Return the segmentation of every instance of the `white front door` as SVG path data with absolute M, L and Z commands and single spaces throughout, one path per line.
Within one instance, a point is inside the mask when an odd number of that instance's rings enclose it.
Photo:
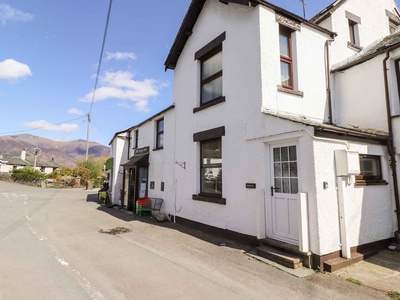
M 271 146 L 270 150 L 271 156 L 271 182 L 270 193 L 271 197 L 269 213 L 269 230 L 268 228 L 269 237 L 293 244 L 298 244 L 298 188 L 299 184 L 298 181 L 297 146 L 294 144 Z

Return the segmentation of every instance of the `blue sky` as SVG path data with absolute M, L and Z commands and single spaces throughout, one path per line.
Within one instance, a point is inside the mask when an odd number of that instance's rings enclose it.
M 0 136 L 27 133 L 61 141 L 80 139 L 86 139 L 87 122 L 85 117 L 90 109 L 109 3 L 109 0 L 70 0 L 66 1 L 44 0 L 16 0 L 0 2 L 0 34 L 1 38 L 0 59 L 0 107 L 1 111 Z M 164 62 L 191 0 L 155 0 L 149 1 L 113 0 L 111 15 L 96 94 L 91 113 L 92 118 L 90 140 L 107 145 L 115 133 L 135 125 L 169 106 L 173 103 L 173 71 L 164 72 Z M 306 0 L 307 19 L 311 17 L 333 2 L 333 0 Z M 272 0 L 270 2 L 302 16 L 302 0 Z

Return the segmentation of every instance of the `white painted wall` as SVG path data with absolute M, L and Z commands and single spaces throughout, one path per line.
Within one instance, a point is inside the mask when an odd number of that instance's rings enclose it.
M 334 119 L 336 124 L 342 126 L 351 128 L 354 126 L 361 128 L 365 128 L 386 131 L 388 130 L 384 81 L 383 68 L 383 64 L 384 54 L 364 63 L 343 71 L 333 73 L 333 91 L 332 93 L 334 101 Z
M 111 202 L 114 204 L 119 204 L 121 194 L 123 179 L 123 167 L 119 166 L 123 163 L 127 161 L 127 157 L 128 145 L 126 137 L 127 137 L 127 132 L 123 132 L 115 136 L 111 143 L 111 157 L 113 157 L 113 161 L 112 174 L 111 179 L 109 183 L 111 195 Z
M 397 7 L 395 0 L 349 0 L 351 1 L 346 1 L 335 10 L 330 17 L 319 24 L 319 25 L 328 29 L 338 34 L 335 40 L 332 44 L 332 64 L 338 63 L 358 53 L 358 50 L 350 49 L 347 45 L 349 38 L 348 19 L 346 18 L 345 11 L 347 11 L 361 18 L 361 25 L 359 26 L 360 44 L 363 48 L 371 44 L 375 41 L 390 34 L 389 27 L 389 20 L 386 14 L 386 10 L 393 12 L 394 7 Z
M 174 211 L 174 173 L 173 175 L 175 164 L 174 155 L 175 139 L 174 141 L 175 121 L 174 109 L 170 109 L 164 113 L 153 118 L 138 127 L 135 127 L 131 132 L 132 139 L 134 139 L 134 130 L 139 129 L 138 148 L 149 147 L 150 149 L 149 161 L 148 192 L 148 197 L 163 198 L 162 212 L 170 213 Z M 156 135 L 157 121 L 163 118 L 164 120 L 164 144 L 163 149 L 155 150 L 156 146 Z M 155 185 L 155 189 L 150 189 L 150 181 L 154 181 Z M 134 149 L 130 149 L 130 157 L 134 156 Z M 161 182 L 164 182 L 164 191 L 161 191 Z M 130 146 L 134 145 L 133 140 Z
M 327 120 L 329 113 L 328 109 L 326 88 L 325 49 L 324 45 L 326 40 L 330 39 L 329 35 L 302 24 L 301 31 L 297 31 L 292 34 L 293 55 L 295 60 L 294 67 L 294 77 L 297 82 L 298 90 L 304 93 L 303 97 L 282 92 L 277 92 L 277 86 L 281 85 L 280 69 L 279 24 L 275 20 L 275 12 L 267 7 L 260 6 L 260 28 L 261 32 L 260 36 L 261 50 L 261 70 L 263 101 L 263 107 L 275 111 L 286 113 L 293 115 L 304 116 L 317 121 L 322 121 Z
M 370 145 L 363 143 L 349 143 L 348 146 L 342 141 L 332 141 L 316 138 L 314 144 L 316 180 L 315 182 L 316 186 L 318 234 L 320 238 L 318 246 L 314 244 L 312 246 L 313 252 L 322 255 L 327 254 L 336 250 L 340 250 L 340 244 L 338 200 L 335 189 L 337 185 L 334 163 L 334 150 L 341 149 L 355 151 L 361 154 L 377 155 L 381 156 L 381 160 L 383 179 L 390 183 L 391 179 L 388 164 L 388 157 L 385 146 L 374 145 Z M 344 194 L 348 240 L 351 247 L 369 243 L 393 237 L 394 227 L 394 209 L 395 205 L 390 185 L 355 187 L 353 184 L 346 187 Z M 323 181 L 328 182 L 328 189 L 323 188 Z M 311 229 L 310 231 L 311 236 L 316 235 Z

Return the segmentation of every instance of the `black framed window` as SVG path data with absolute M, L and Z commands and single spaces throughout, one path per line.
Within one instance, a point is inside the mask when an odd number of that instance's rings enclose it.
M 200 61 L 200 92 L 199 90 L 200 98 L 200 106 L 193 109 L 194 113 L 215 105 L 225 102 L 225 98 L 223 94 L 223 43 L 226 37 L 226 32 L 224 32 L 196 52 L 193 59 Z
M 156 127 L 157 125 L 156 136 L 156 149 L 160 149 L 163 148 L 164 134 L 164 119 L 159 119 L 161 120 L 157 120 Z
M 359 154 L 360 166 L 360 175 L 356 176 L 356 185 L 371 185 L 388 184 L 382 177 L 381 160 L 380 156 L 373 155 L 369 155 Z
M 207 55 L 201 59 L 201 105 L 205 104 L 211 101 L 222 97 L 222 47 L 221 45 L 215 49 Z
M 200 194 L 203 195 L 217 196 L 220 197 L 222 196 L 222 147 L 221 138 L 217 138 L 210 140 L 202 141 L 201 144 L 201 175 L 200 173 L 201 183 Z
M 134 136 L 133 149 L 139 148 L 138 147 L 139 131 L 139 129 L 135 130 L 134 131 Z
M 282 87 L 290 89 L 294 89 L 293 78 L 293 63 L 292 40 L 292 30 L 284 26 L 280 26 L 279 37 L 280 49 L 281 79 L 281 83 Z

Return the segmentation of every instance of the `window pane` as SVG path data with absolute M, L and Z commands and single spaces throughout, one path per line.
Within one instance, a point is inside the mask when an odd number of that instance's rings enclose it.
M 289 164 L 287 163 L 282 163 L 282 177 L 289 177 Z
M 222 195 L 222 158 L 221 143 L 221 139 L 214 139 L 216 140 L 205 141 L 201 143 L 201 153 L 202 157 L 201 162 L 201 192 L 206 193 Z
M 288 161 L 288 147 L 282 147 L 281 150 L 282 156 L 281 161 L 286 161 L 284 162 Z
M 274 185 L 275 191 L 275 192 L 280 193 L 282 193 L 281 189 L 282 189 L 281 179 L 279 178 L 275 178 L 274 182 L 275 186 Z
M 163 146 L 163 142 L 164 134 L 159 134 L 157 137 L 157 148 L 162 148 Z
M 289 160 L 291 161 L 295 161 L 297 160 L 296 147 L 297 146 L 290 146 L 289 149 Z
M 295 162 L 291 162 L 290 165 L 290 177 L 295 177 L 299 176 L 297 174 L 297 163 Z
M 222 168 L 220 167 L 218 168 L 203 168 L 202 171 L 202 186 L 201 191 L 205 193 L 216 194 L 222 194 Z
M 290 65 L 291 64 L 281 61 L 281 84 L 284 85 L 288 86 L 292 86 L 291 74 Z
M 282 179 L 283 187 L 283 193 L 290 193 L 290 189 L 289 178 L 284 178 Z
M 219 77 L 206 84 L 202 85 L 202 102 L 203 104 L 209 101 L 217 98 L 222 96 L 222 77 Z
M 276 177 L 280 177 L 282 176 L 281 165 L 280 163 L 274 163 L 274 176 Z
M 202 68 L 202 80 L 203 80 L 218 72 L 222 70 L 222 52 L 220 52 L 218 53 L 207 60 L 203 61 Z
M 274 162 L 278 162 L 282 161 L 280 159 L 280 148 L 274 148 L 273 151 L 274 158 Z
M 289 37 L 288 35 L 284 33 L 280 33 L 279 37 L 280 47 L 280 54 L 285 56 L 290 57 Z
M 296 178 L 292 178 L 290 179 L 291 189 L 291 194 L 297 194 L 298 192 L 298 179 Z
M 158 124 L 158 132 L 163 131 L 164 131 L 164 120 L 162 119 L 163 120 L 159 120 L 157 126 Z

